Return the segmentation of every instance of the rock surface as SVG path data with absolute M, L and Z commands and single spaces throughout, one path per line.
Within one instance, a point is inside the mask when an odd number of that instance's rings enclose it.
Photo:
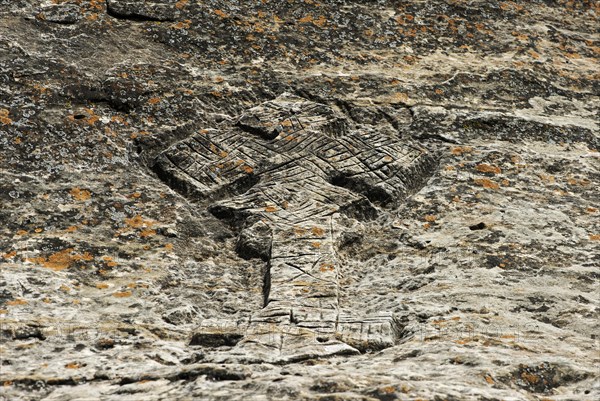
M 599 2 L 590 0 L 271 1 L 235 2 L 220 0 L 0 0 L 0 400 L 145 399 L 472 400 L 594 400 L 600 398 L 599 374 L 600 159 Z

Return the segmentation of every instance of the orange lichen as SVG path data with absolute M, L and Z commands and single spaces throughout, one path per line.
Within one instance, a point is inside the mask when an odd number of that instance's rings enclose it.
M 154 221 L 150 220 L 145 220 L 141 215 L 137 215 L 131 218 L 125 218 L 125 224 L 130 227 L 133 228 L 142 228 L 151 227 L 155 224 L 156 224 Z
M 4 125 L 9 125 L 13 123 L 13 122 L 9 117 L 9 110 L 5 109 L 0 109 L 0 123 L 2 123 Z
M 270 212 L 270 213 L 274 212 L 278 210 L 278 208 L 274 206 L 268 206 L 264 208 L 265 212 Z
M 409 64 L 411 64 L 411 65 L 417 62 L 418 58 L 412 55 L 405 55 L 404 57 L 403 55 L 403 60 Z
M 90 253 L 86 251 L 82 254 L 77 254 L 73 255 L 73 260 L 76 261 L 92 261 L 94 258 L 94 256 Z
M 106 256 L 105 256 L 102 258 L 104 262 L 105 262 L 108 267 L 114 267 L 118 266 L 118 263 L 114 261 L 112 257 Z
M 322 263 L 320 266 L 320 270 L 321 272 L 332 271 L 335 269 L 334 265 L 330 263 Z
M 538 375 L 526 372 L 522 372 L 521 374 L 521 378 L 531 384 L 535 384 L 539 382 L 540 381 L 540 377 Z
M 397 23 L 401 25 L 413 22 L 414 20 L 414 16 L 410 14 L 406 14 L 402 16 L 397 16 L 395 19 Z
M 304 17 L 301 18 L 297 21 L 300 23 L 311 23 L 313 21 L 313 17 L 312 14 L 309 14 Z
M 295 227 L 294 230 L 295 235 L 300 236 L 302 236 L 306 234 L 307 230 L 303 228 L 299 227 Z
M 586 179 L 580 179 L 572 178 L 572 177 L 567 179 L 567 183 L 570 185 L 586 186 L 590 184 L 590 181 Z
M 17 252 L 15 251 L 10 251 L 12 252 L 5 253 L 1 256 L 5 259 L 10 259 L 16 256 L 17 254 Z
M 395 393 L 396 390 L 394 386 L 386 386 L 380 389 L 382 393 L 389 394 Z
M 150 132 L 146 131 L 138 131 L 140 132 L 135 132 L 130 134 L 130 138 L 133 139 L 135 139 L 140 136 L 145 136 L 150 135 Z
M 15 306 L 28 304 L 29 303 L 25 300 L 21 298 L 18 298 L 11 301 L 8 301 L 4 304 L 7 306 Z
M 110 286 L 108 284 L 104 283 L 97 283 L 96 286 L 97 289 L 106 289 Z
M 458 147 L 454 147 L 451 149 L 451 153 L 454 155 L 461 155 L 464 153 L 471 153 L 473 150 L 473 148 L 468 146 L 456 146 Z
M 123 117 L 119 116 L 112 116 L 111 118 L 111 122 L 120 124 L 124 125 L 128 125 L 128 123 Z
M 51 256 L 45 257 L 27 258 L 26 261 L 40 265 L 43 267 L 51 269 L 56 271 L 60 271 L 69 268 L 74 262 L 82 260 L 90 260 L 94 258 L 88 253 L 83 254 L 85 255 L 73 254 L 74 248 L 68 248 L 63 250 L 50 255 Z
M 245 166 L 242 166 L 242 168 L 245 172 L 249 174 L 253 173 L 253 168 L 247 165 L 243 165 Z
M 434 222 L 436 220 L 436 216 L 434 215 L 427 215 L 424 217 L 425 221 L 430 222 Z
M 40 92 L 40 94 L 45 94 L 50 91 L 50 89 L 42 85 L 38 84 L 33 84 L 33 88 L 36 90 Z
M 499 174 L 501 173 L 501 169 L 499 167 L 491 165 L 485 164 L 480 164 L 475 167 L 477 171 L 487 173 Z
M 325 231 L 321 228 L 316 226 L 314 228 L 313 226 L 311 230 L 313 234 L 313 235 L 318 236 L 323 236 L 324 232 Z
M 213 10 L 215 14 L 222 18 L 226 18 L 229 16 L 226 13 L 219 9 L 214 9 L 216 10 Z
M 292 127 L 293 125 L 292 121 L 289 119 L 287 119 L 283 121 L 282 120 L 281 125 L 283 127 Z
M 312 241 L 311 246 L 315 248 L 319 248 L 321 247 L 321 243 L 319 242 L 313 242 Z
M 313 24 L 321 28 L 325 26 L 327 22 L 326 18 L 325 17 L 321 15 L 319 18 L 312 21 Z
M 81 189 L 77 187 L 71 189 L 70 194 L 75 200 L 80 201 L 86 201 L 90 199 L 91 197 L 91 193 L 89 190 Z
M 515 37 L 520 40 L 527 40 L 529 39 L 529 35 L 527 34 L 523 34 L 516 31 L 514 31 L 510 33 Z
M 79 369 L 82 365 L 76 362 L 72 362 L 65 365 L 65 368 L 70 369 Z
M 103 0 L 89 0 L 90 8 L 98 10 L 103 10 L 105 3 L 105 1 Z M 82 3 L 81 2 L 80 0 L 76 2 L 78 3 Z
M 131 291 L 123 291 L 121 292 L 116 292 L 112 294 L 113 297 L 122 298 L 129 297 L 133 294 L 132 293 Z
M 538 174 L 539 177 L 542 181 L 550 183 L 554 183 L 555 181 L 555 177 L 551 175 L 542 174 Z
M 144 238 L 152 236 L 156 234 L 156 231 L 152 229 L 145 229 L 140 232 L 140 237 Z
M 475 184 L 479 185 L 487 189 L 499 189 L 499 184 L 495 182 L 488 179 L 476 179 L 474 180 Z
M 254 24 L 253 27 L 254 32 L 260 33 L 264 33 L 266 29 L 263 23 L 258 22 Z M 250 34 L 249 36 L 251 36 Z
M 176 2 L 175 6 L 177 9 L 181 9 L 185 7 L 189 1 L 190 0 L 180 0 Z
M 512 1 L 508 1 L 510 2 L 504 2 L 500 3 L 500 8 L 504 11 L 508 11 L 512 9 L 515 11 L 521 11 L 523 10 L 523 6 L 521 6 Z
M 407 94 L 403 93 L 397 93 L 395 94 L 394 95 L 394 99 L 399 102 L 407 102 L 408 100 L 409 99 Z
M 158 97 L 153 97 L 148 100 L 148 101 L 149 104 L 153 105 L 157 104 L 162 100 Z
M 589 239 L 593 241 L 600 241 L 600 234 L 591 234 L 590 236 L 589 234 Z

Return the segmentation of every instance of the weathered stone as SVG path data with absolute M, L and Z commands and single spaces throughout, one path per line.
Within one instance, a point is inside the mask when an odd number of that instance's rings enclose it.
M 40 20 L 54 23 L 65 24 L 73 24 L 79 21 L 81 18 L 80 8 L 74 4 L 61 4 L 59 5 L 42 8 L 40 12 L 35 17 Z
M 272 231 L 268 224 L 262 221 L 258 221 L 253 224 L 246 223 L 247 225 L 240 233 L 236 246 L 236 251 L 238 255 L 245 259 L 259 258 L 265 261 L 269 260 L 271 256 L 272 240 Z
M 597 364 L 600 166 L 598 51 L 598 7 L 595 1 L 387 0 L 370 1 L 0 0 L 0 400 L 62 399 L 392 400 L 396 399 L 463 400 L 599 399 Z
M 178 8 L 175 1 L 167 0 L 150 1 L 112 0 L 106 0 L 107 12 L 111 17 L 133 21 L 173 21 L 178 14 Z
M 340 232 L 345 231 L 339 222 L 339 212 L 349 204 L 376 202 L 385 205 L 399 204 L 404 197 L 418 189 L 432 174 L 436 159 L 433 153 L 410 142 L 401 143 L 398 137 L 381 134 L 366 135 L 350 126 L 343 117 L 327 106 L 285 94 L 276 99 L 244 112 L 236 124 L 240 131 L 233 126 L 214 135 L 209 131 L 177 143 L 158 157 L 156 169 L 162 173 L 167 183 L 184 182 L 184 194 L 195 193 L 204 201 L 242 192 L 237 189 L 239 182 L 252 175 L 253 186 L 234 199 L 219 201 L 217 217 L 225 217 L 236 226 L 245 226 L 239 238 L 236 249 L 242 258 L 260 257 L 268 262 L 263 288 L 265 306 L 251 320 L 247 330 L 255 331 L 255 325 L 271 324 L 302 328 L 307 331 L 287 345 L 279 336 L 265 335 L 253 336 L 251 342 L 277 349 L 283 358 L 300 358 L 293 348 L 313 347 L 301 352 L 307 357 L 317 356 L 324 351 L 328 356 L 335 345 L 320 345 L 320 338 L 335 337 L 359 345 L 360 349 L 379 349 L 395 345 L 395 329 L 391 320 L 369 319 L 340 320 L 338 306 L 340 265 L 335 245 Z M 260 220 L 252 224 L 238 222 L 250 216 Z M 341 345 L 338 351 L 346 353 L 347 349 Z
M 190 345 L 215 347 L 224 346 L 233 346 L 237 344 L 244 335 L 237 330 L 227 329 L 226 330 L 208 329 L 203 329 L 194 333 L 190 341 Z

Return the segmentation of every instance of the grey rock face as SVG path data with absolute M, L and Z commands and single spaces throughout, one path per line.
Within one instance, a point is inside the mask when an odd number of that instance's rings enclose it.
M 111 0 L 106 0 L 107 14 L 118 19 L 123 19 L 133 21 L 174 21 L 178 14 L 178 9 L 176 2 L 167 0 L 157 1 L 143 1 Z
M 81 19 L 81 15 L 79 7 L 74 4 L 57 4 L 59 5 L 50 6 L 42 8 L 40 12 L 36 16 L 39 20 L 62 24 L 73 24 L 77 22 Z
M 144 399 L 280 400 L 598 400 L 598 279 L 600 228 L 598 7 L 595 1 L 501 1 L 479 0 L 378 1 L 0 0 L 0 400 Z

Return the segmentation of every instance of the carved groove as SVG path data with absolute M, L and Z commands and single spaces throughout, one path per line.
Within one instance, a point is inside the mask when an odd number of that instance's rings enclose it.
M 282 353 L 292 353 L 307 346 L 318 354 L 332 346 L 336 354 L 384 348 L 394 344 L 399 330 L 391 314 L 382 313 L 368 317 L 339 316 L 339 292 L 340 262 L 336 250 L 342 227 L 337 226 L 340 213 L 360 220 L 373 220 L 379 215 L 374 205 L 388 208 L 398 206 L 406 196 L 418 189 L 432 173 L 436 162 L 436 155 L 380 132 L 361 132 L 343 115 L 327 106 L 289 95 L 283 95 L 276 99 L 248 110 L 231 128 L 196 134 L 167 149 L 156 160 L 154 168 L 162 179 L 182 192 L 209 204 L 209 211 L 241 230 L 236 250 L 243 258 L 260 258 L 267 263 L 263 286 L 264 308 L 253 315 L 248 334 L 238 346 L 261 346 Z M 272 332 L 273 327 L 285 328 L 290 325 L 315 334 L 311 339 L 300 336 L 295 344 L 288 344 Z M 261 327 L 271 325 L 271 332 Z

